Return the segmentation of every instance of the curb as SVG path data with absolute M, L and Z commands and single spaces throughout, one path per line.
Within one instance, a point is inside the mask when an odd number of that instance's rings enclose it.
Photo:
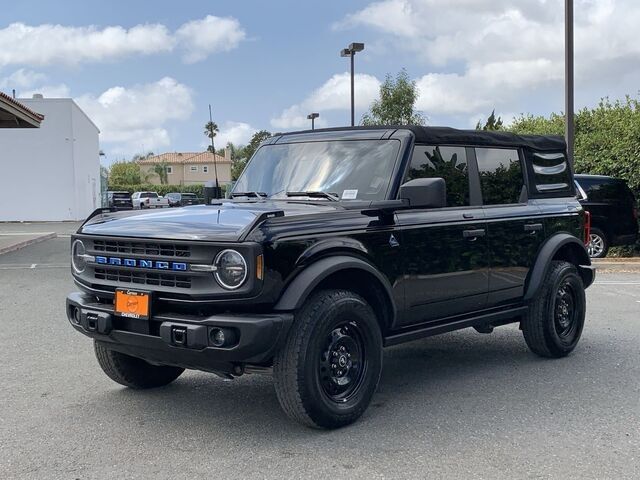
M 21 242 L 4 247 L 0 248 L 0 255 L 18 250 L 26 247 L 32 245 L 51 239 L 56 238 L 57 234 L 53 232 L 42 234 Z

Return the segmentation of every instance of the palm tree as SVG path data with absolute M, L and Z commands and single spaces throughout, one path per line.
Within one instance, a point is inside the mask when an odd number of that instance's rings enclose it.
M 165 161 L 161 161 L 163 162 L 153 165 L 153 172 L 159 176 L 160 182 L 163 186 L 164 185 L 168 184 L 168 179 L 167 164 Z
M 215 137 L 219 131 L 219 127 L 218 126 L 215 122 L 210 121 L 206 123 L 204 133 L 207 137 L 211 139 L 215 138 Z

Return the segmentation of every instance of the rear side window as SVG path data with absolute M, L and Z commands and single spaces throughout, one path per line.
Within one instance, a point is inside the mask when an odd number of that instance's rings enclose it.
M 628 187 L 623 181 L 615 179 L 604 180 L 596 179 L 590 179 L 586 181 L 578 178 L 578 182 L 585 191 L 588 200 L 594 202 L 615 202 L 634 203 L 634 198 L 632 193 Z
M 446 181 L 447 199 L 447 207 L 453 207 L 469 206 L 469 198 L 468 166 L 465 147 L 426 146 L 418 145 L 414 149 L 412 160 L 404 182 L 420 178 L 442 178 Z
M 523 190 L 523 176 L 518 151 L 514 149 L 475 148 L 482 190 L 483 201 L 484 205 L 496 205 L 520 203 Z
M 533 153 L 532 158 L 533 180 L 534 186 L 537 192 L 542 193 L 549 193 L 566 192 L 571 191 L 571 183 L 570 168 L 564 153 Z

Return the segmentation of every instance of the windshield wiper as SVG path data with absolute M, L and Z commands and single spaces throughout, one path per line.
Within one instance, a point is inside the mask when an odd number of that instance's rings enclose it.
M 262 198 L 266 198 L 267 194 L 263 192 L 258 192 L 252 191 L 250 192 L 235 192 L 231 193 L 231 198 L 240 197 L 249 197 Z
M 324 198 L 333 201 L 338 201 L 340 200 L 337 194 L 320 191 L 299 191 L 301 192 L 293 191 L 286 192 L 287 197 L 299 197 L 304 196 L 312 198 Z

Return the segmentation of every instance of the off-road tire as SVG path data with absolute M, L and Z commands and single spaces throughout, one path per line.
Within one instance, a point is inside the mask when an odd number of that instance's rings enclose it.
M 358 295 L 346 290 L 324 290 L 311 296 L 297 314 L 284 346 L 277 354 L 274 361 L 274 379 L 276 394 L 285 413 L 292 419 L 310 427 L 330 429 L 343 427 L 357 420 L 367 408 L 377 387 L 382 369 L 382 338 L 379 324 L 374 312 L 364 299 Z M 338 336 L 343 332 L 356 338 L 362 346 L 359 357 L 354 351 L 354 356 L 362 360 L 347 367 L 347 372 L 360 372 L 353 384 L 354 392 L 343 398 L 335 398 L 325 388 L 332 387 L 333 371 L 329 377 L 325 372 L 332 369 L 327 364 L 327 358 L 341 348 L 335 339 L 350 338 Z M 352 366 L 359 365 L 359 369 Z
M 94 341 L 94 348 L 96 357 L 100 366 L 107 376 L 119 384 L 135 389 L 146 389 L 164 386 L 170 383 L 176 379 L 184 372 L 183 368 L 168 366 L 158 366 L 152 365 L 141 359 L 124 354 L 110 349 L 101 342 Z
M 553 261 L 549 267 L 537 296 L 530 303 L 528 312 L 521 324 L 525 340 L 531 351 L 540 356 L 551 358 L 560 358 L 566 356 L 574 350 L 581 336 L 584 325 L 586 308 L 584 285 L 575 265 L 564 261 Z M 572 311 L 568 322 L 564 316 L 567 309 Z M 569 289 L 571 300 L 567 300 L 565 294 Z

